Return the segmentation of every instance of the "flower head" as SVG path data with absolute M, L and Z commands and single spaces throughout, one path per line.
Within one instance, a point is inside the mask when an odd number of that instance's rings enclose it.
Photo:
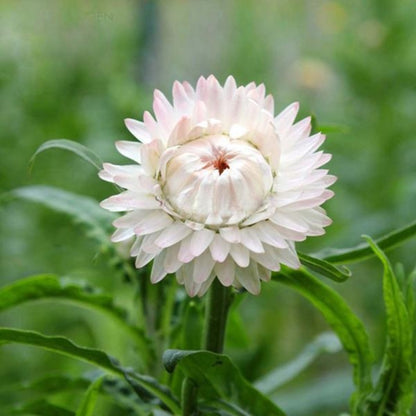
M 173 106 L 160 91 L 155 90 L 153 107 L 155 118 L 148 112 L 144 113 L 143 122 L 130 119 L 125 120 L 127 128 L 140 142 L 120 141 L 116 143 L 117 151 L 136 163 L 125 166 L 105 163 L 99 177 L 127 190 L 102 201 L 101 206 L 112 211 L 128 212 L 114 221 L 115 231 L 111 240 L 118 242 L 135 237 L 130 254 L 136 258 L 136 267 L 140 268 L 153 260 L 151 280 L 154 284 L 170 273 L 175 273 L 179 283 L 184 284 L 189 295 L 203 295 L 216 276 L 224 286 L 242 287 L 255 294 L 260 292 L 260 281 L 269 281 L 272 271 L 279 271 L 281 263 L 296 269 L 300 265 L 295 249 L 295 242 L 324 233 L 323 228 L 331 222 L 320 205 L 332 196 L 333 192 L 326 189 L 337 179 L 320 167 L 330 160 L 330 155 L 317 150 L 326 137 L 320 133 L 310 136 L 311 120 L 307 118 L 294 124 L 298 109 L 298 103 L 292 104 L 275 117 L 273 97 L 266 95 L 264 85 L 249 84 L 238 88 L 233 77 L 228 77 L 223 88 L 214 76 L 199 79 L 195 89 L 188 83 L 175 82 L 173 86 Z

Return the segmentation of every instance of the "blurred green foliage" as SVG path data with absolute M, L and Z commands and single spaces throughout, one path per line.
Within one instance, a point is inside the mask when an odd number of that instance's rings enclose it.
M 231 73 L 239 83 L 264 82 L 279 111 L 292 101 L 301 102 L 301 115 L 314 114 L 317 128 L 329 133 L 324 148 L 334 155 L 329 168 L 339 179 L 333 188 L 337 196 L 325 205 L 334 223 L 323 238 L 309 240 L 301 247 L 306 253 L 329 247 L 342 247 L 358 243 L 362 233 L 376 236 L 413 220 L 416 201 L 416 116 L 416 24 L 416 3 L 412 0 L 315 0 L 238 0 L 102 1 L 60 0 L 7 0 L 0 2 L 0 189 L 2 193 L 0 232 L 0 276 L 2 285 L 39 272 L 80 277 L 113 292 L 121 304 L 131 297 L 131 288 L 117 271 L 108 267 L 109 257 L 98 253 L 96 247 L 70 219 L 39 206 L 9 199 L 6 192 L 29 183 L 53 185 L 100 200 L 112 193 L 109 185 L 99 180 L 93 167 L 63 151 L 53 150 L 40 154 L 30 175 L 27 168 L 31 157 L 40 144 L 49 139 L 64 138 L 76 140 L 95 150 L 103 160 L 124 163 L 113 147 L 116 139 L 132 139 L 122 124 L 125 117 L 141 118 L 144 109 L 150 109 L 154 87 L 168 94 L 174 79 L 196 81 L 199 75 L 215 74 L 222 82 Z M 247 330 L 249 343 L 229 342 L 229 348 L 247 378 L 257 378 L 298 354 L 306 343 L 328 327 L 313 307 L 285 288 L 265 284 L 260 298 L 250 297 L 240 306 L 244 321 L 232 324 Z M 99 346 L 135 364 L 134 352 L 115 326 L 75 308 L 48 303 L 21 306 L 1 315 L 0 325 L 40 330 L 48 334 L 65 334 L 85 346 Z M 345 353 L 320 359 L 280 394 L 290 415 L 332 415 L 344 409 L 350 387 L 343 371 L 348 362 Z M 370 327 L 377 352 L 382 350 L 382 336 L 381 267 L 373 260 L 353 267 L 353 276 L 347 283 L 333 284 Z M 7 346 L 2 353 L 0 376 L 18 383 L 30 375 L 46 375 L 60 369 L 73 376 L 88 368 L 29 348 Z M 308 409 L 295 397 L 313 380 L 329 392 L 334 383 L 344 387 L 333 393 L 330 400 L 312 398 Z M 408 270 L 414 266 L 414 241 L 390 253 L 393 261 L 401 261 Z M 111 407 L 103 406 L 102 415 L 111 414 Z M 74 397 L 64 397 L 59 400 L 70 404 Z M 0 403 L 15 398 L 2 395 Z

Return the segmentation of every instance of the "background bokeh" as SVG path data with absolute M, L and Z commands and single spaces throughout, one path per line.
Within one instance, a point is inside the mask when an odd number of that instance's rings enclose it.
M 329 167 L 339 180 L 332 188 L 337 195 L 325 205 L 334 222 L 325 236 L 304 242 L 302 250 L 310 253 L 329 247 L 345 247 L 359 243 L 361 234 L 379 235 L 413 220 L 416 202 L 416 24 L 416 3 L 412 0 L 258 0 L 172 0 L 166 1 L 110 0 L 3 0 L 0 4 L 0 189 L 2 193 L 0 232 L 0 277 L 2 285 L 33 274 L 47 272 L 81 277 L 115 293 L 120 302 L 128 298 L 129 286 L 109 267 L 106 255 L 97 255 L 97 248 L 70 219 L 34 204 L 7 198 L 7 191 L 29 184 L 53 185 L 101 200 L 112 193 L 111 186 L 99 180 L 93 168 L 69 153 L 53 149 L 39 156 L 30 175 L 27 164 L 40 143 L 53 138 L 71 138 L 92 148 L 106 161 L 125 163 L 114 149 L 114 140 L 132 139 L 122 123 L 125 117 L 141 118 L 144 110 L 151 107 L 153 89 L 158 88 L 169 96 L 173 80 L 187 80 L 194 84 L 199 76 L 213 74 L 222 82 L 231 73 L 239 83 L 264 82 L 279 111 L 293 101 L 301 101 L 301 116 L 314 114 L 316 127 L 328 133 L 324 149 L 334 155 Z M 309 340 L 328 327 L 319 314 L 299 296 L 284 287 L 265 284 L 261 297 L 250 297 L 240 306 L 248 341 L 240 346 L 229 344 L 228 351 L 237 360 L 247 378 L 254 379 L 295 356 Z M 96 317 L 72 307 L 48 303 L 23 306 L 1 315 L 0 324 L 66 335 L 82 344 L 101 347 L 134 361 L 117 331 Z M 345 353 L 322 358 L 279 394 L 281 406 L 292 416 L 332 415 L 346 409 L 351 382 Z M 383 347 L 383 308 L 381 296 L 381 267 L 373 260 L 353 266 L 354 275 L 348 282 L 335 286 L 368 326 L 373 345 L 380 355 Z M 72 361 L 24 347 L 5 346 L 0 353 L 0 379 L 20 381 L 31 375 L 55 371 L 80 372 L 84 367 Z M 415 266 L 415 242 L 389 252 L 393 262 L 401 261 L 409 272 Z M 102 415 L 114 414 L 108 405 Z

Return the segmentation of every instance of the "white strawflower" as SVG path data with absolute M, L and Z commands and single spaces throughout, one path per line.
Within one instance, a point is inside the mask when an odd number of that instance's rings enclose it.
M 265 95 L 265 87 L 254 83 L 237 87 L 234 78 L 229 76 L 223 88 L 214 76 L 199 79 L 195 89 L 187 82 L 173 84 L 173 106 L 160 91 L 155 90 L 153 107 L 156 118 L 148 112 L 144 113 L 143 122 L 130 119 L 125 120 L 126 127 L 141 143 L 122 141 L 115 143 L 119 152 L 136 163 L 122 166 L 105 163 L 100 178 L 118 185 L 127 190 L 102 201 L 101 206 L 111 211 L 129 211 L 114 222 L 115 230 L 111 240 L 117 242 L 136 237 L 130 255 L 136 257 L 136 267 L 140 268 L 153 260 L 151 279 L 153 283 L 159 282 L 169 273 L 175 273 L 179 283 L 184 284 L 189 296 L 204 294 L 216 276 L 224 286 L 243 287 L 253 294 L 259 294 L 261 280 L 268 281 L 272 271 L 278 271 L 281 263 L 297 269 L 300 265 L 295 249 L 295 242 L 324 233 L 323 227 L 332 223 L 320 205 L 332 196 L 333 192 L 326 189 L 336 178 L 320 167 L 329 161 L 331 156 L 317 150 L 326 137 L 320 133 L 310 136 L 311 122 L 310 117 L 293 124 L 298 111 L 298 103 L 292 104 L 274 118 L 274 98 Z

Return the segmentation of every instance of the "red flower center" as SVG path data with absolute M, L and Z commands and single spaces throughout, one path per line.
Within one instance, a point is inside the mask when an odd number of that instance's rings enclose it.
M 224 156 L 222 155 L 220 155 L 213 163 L 213 167 L 219 171 L 219 175 L 221 175 L 225 169 L 229 169 L 230 168 Z

